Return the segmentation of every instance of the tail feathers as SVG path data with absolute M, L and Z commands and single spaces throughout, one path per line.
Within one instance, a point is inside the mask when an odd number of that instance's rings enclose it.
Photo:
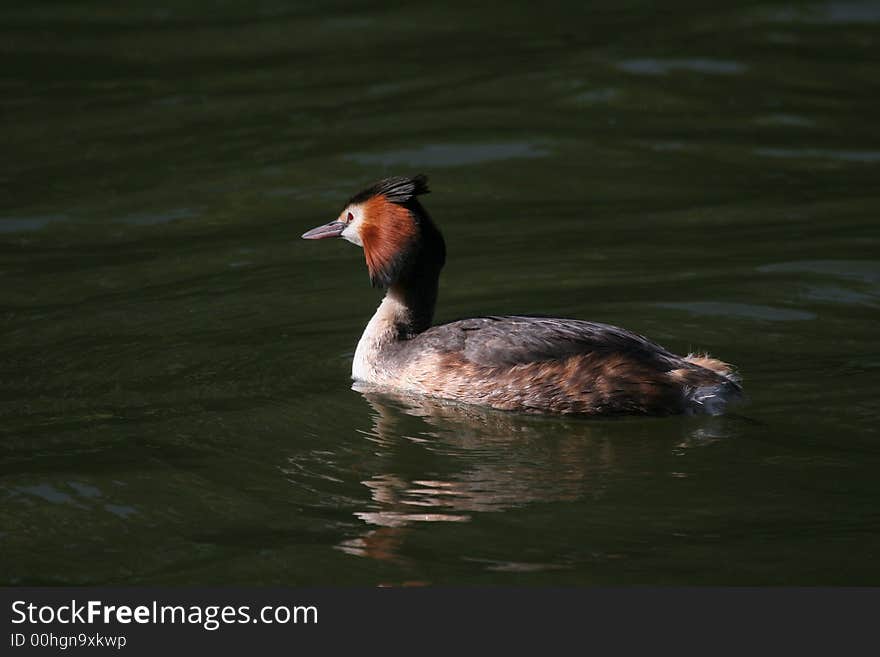
M 686 409 L 688 413 L 695 414 L 721 415 L 726 411 L 728 406 L 742 399 L 742 390 L 738 384 L 730 379 L 715 384 L 696 387 L 685 391 Z
M 731 365 L 705 355 L 689 354 L 684 360 L 694 366 L 671 371 L 670 375 L 681 383 L 684 399 L 686 412 L 692 414 L 720 415 L 724 413 L 730 404 L 741 400 L 743 395 L 739 376 Z
M 683 360 L 698 366 L 715 372 L 728 379 L 738 383 L 741 381 L 740 377 L 732 365 L 712 357 L 707 354 L 690 353 Z

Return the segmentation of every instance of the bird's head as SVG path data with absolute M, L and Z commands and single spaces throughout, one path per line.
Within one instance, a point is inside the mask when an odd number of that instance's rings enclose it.
M 381 180 L 351 198 L 336 220 L 308 231 L 302 235 L 303 239 L 320 239 L 341 237 L 352 243 L 363 247 L 371 282 L 376 287 L 390 287 L 408 276 L 431 271 L 436 275 L 445 262 L 445 245 L 441 235 L 417 197 L 429 193 L 426 176 L 419 175 L 412 177 L 397 176 Z

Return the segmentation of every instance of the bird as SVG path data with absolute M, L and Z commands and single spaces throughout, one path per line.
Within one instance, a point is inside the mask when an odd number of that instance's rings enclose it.
M 385 295 L 358 342 L 353 358 L 351 375 L 356 385 L 521 413 L 595 416 L 701 414 L 720 415 L 743 394 L 736 368 L 707 354 L 676 355 L 642 335 L 611 325 L 591 321 L 535 315 L 481 316 L 433 326 L 440 274 L 446 261 L 446 246 L 442 234 L 419 199 L 430 191 L 426 175 L 386 177 L 351 197 L 335 220 L 307 231 L 301 238 L 308 240 L 341 238 L 363 248 L 371 285 L 385 289 Z

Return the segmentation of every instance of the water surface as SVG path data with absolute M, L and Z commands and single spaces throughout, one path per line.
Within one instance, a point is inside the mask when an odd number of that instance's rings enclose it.
M 880 439 L 878 435 L 880 262 L 880 129 L 876 120 L 880 10 L 871 2 L 799 4 L 752 2 L 721 10 L 701 3 L 592 3 L 516 4 L 499 11 L 467 3 L 373 8 L 369 3 L 193 2 L 181 3 L 30 3 L 3 9 L 0 24 L 2 144 L 0 187 L 0 582 L 7 584 L 745 584 L 880 584 Z M 302 231 L 336 216 L 346 198 L 380 176 L 427 172 L 434 192 L 424 201 L 447 237 L 449 255 L 437 320 L 491 313 L 538 313 L 601 320 L 642 332 L 675 351 L 705 350 L 739 366 L 751 403 L 719 418 L 588 420 L 519 416 L 350 389 L 349 373 L 354 344 L 380 297 L 369 286 L 361 254 L 349 244 L 300 242 Z

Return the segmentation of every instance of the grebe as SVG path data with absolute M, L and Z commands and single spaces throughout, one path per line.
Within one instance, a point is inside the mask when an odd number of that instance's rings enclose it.
M 705 355 L 678 356 L 639 335 L 617 327 L 582 320 L 531 316 L 492 316 L 467 319 L 431 327 L 446 250 L 443 237 L 417 197 L 429 193 L 426 176 L 385 178 L 351 198 L 337 219 L 302 234 L 303 239 L 343 238 L 363 248 L 372 285 L 388 290 L 357 345 L 351 377 L 362 384 L 518 412 L 598 415 L 639 414 L 722 413 L 729 402 L 742 396 L 738 378 L 730 365 Z

